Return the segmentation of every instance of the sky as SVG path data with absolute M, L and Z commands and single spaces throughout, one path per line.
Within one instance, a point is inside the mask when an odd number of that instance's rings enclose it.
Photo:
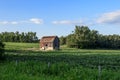
M 3 32 L 7 31 L 8 32 L 17 32 L 15 31 L 23 32 L 27 32 L 31 31 L 33 32 L 37 32 L 37 36 L 40 38 L 43 36 L 49 36 L 54 35 L 61 36 L 65 36 L 73 32 L 74 30 L 76 25 L 81 26 L 81 25 L 88 26 L 92 31 L 93 29 L 99 31 L 100 34 L 109 35 L 116 34 L 120 35 L 120 0 L 0 0 L 0 33 Z

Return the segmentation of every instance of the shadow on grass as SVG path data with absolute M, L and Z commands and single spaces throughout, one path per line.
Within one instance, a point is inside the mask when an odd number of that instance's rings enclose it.
M 64 49 L 50 51 L 46 51 L 34 50 L 17 50 L 11 49 L 13 50 L 9 49 L 11 50 L 7 49 L 4 51 L 8 53 L 19 54 L 29 54 L 40 53 L 44 53 L 42 54 L 46 53 L 47 55 L 47 53 L 51 54 L 49 53 L 54 54 L 58 54 L 59 53 L 64 54 L 68 53 L 66 54 L 80 54 L 78 55 L 82 54 L 86 54 L 84 53 L 91 54 L 100 54 L 101 55 L 106 54 L 109 55 L 107 54 L 112 55 L 110 54 L 114 55 L 115 54 L 120 55 L 119 52 L 120 54 L 120 50 L 106 50 L 102 49 L 98 50 L 94 49 L 93 50 L 89 49 L 88 50 L 84 49 L 72 50 L 65 50 L 67 49 L 63 50 Z M 102 53 L 103 54 L 101 54 L 101 53 Z
M 98 68 L 99 65 L 106 67 L 107 69 L 111 68 L 115 69 L 112 67 L 117 66 L 119 67 L 116 69 L 120 69 L 120 57 L 116 55 L 97 55 L 99 54 L 95 55 L 97 54 L 91 55 L 74 55 L 66 54 L 56 55 L 58 52 L 58 54 L 63 52 L 59 51 L 51 51 L 47 52 L 37 51 L 39 52 L 35 51 L 20 51 L 22 50 L 14 51 L 12 50 L 11 52 L 10 50 L 7 52 L 18 53 L 23 53 L 21 54 L 25 53 L 23 54 L 28 53 L 39 53 L 39 55 L 23 55 L 15 54 L 17 55 L 6 54 L 6 60 L 9 61 L 19 61 L 17 62 L 21 61 L 19 62 L 23 61 L 21 62 L 31 61 L 35 61 L 49 63 L 55 63 L 64 62 L 74 66 L 78 66 L 80 65 L 85 67 Z M 56 53 L 54 54 L 48 55 L 50 54 L 48 53 Z

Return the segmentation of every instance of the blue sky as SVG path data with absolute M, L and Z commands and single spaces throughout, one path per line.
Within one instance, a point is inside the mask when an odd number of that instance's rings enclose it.
M 120 34 L 120 0 L 0 0 L 0 32 L 5 32 L 3 31 L 11 32 L 15 32 L 17 31 L 22 32 L 26 32 L 30 31 L 37 32 L 37 36 L 40 37 L 47 35 L 52 35 L 65 36 L 69 34 L 74 30 L 76 24 L 77 25 L 85 25 L 89 27 L 90 29 L 94 29 L 98 31 L 102 34 L 108 34 L 106 35 L 113 34 Z

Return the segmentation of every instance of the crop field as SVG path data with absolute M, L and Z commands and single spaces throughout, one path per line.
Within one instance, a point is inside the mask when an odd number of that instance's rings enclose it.
M 0 80 L 120 80 L 120 50 L 96 50 L 87 49 L 89 50 L 82 49 L 68 48 L 64 45 L 65 46 L 61 46 L 61 49 L 57 51 L 40 51 L 39 48 L 39 44 L 37 43 L 12 43 L 8 42 L 6 43 L 5 44 L 5 53 L 6 57 L 5 61 L 1 62 L 0 63 Z

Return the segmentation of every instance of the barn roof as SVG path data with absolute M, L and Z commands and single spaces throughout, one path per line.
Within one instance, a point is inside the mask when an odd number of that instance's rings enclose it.
M 40 42 L 53 42 L 54 40 L 57 36 L 45 36 L 41 38 Z

